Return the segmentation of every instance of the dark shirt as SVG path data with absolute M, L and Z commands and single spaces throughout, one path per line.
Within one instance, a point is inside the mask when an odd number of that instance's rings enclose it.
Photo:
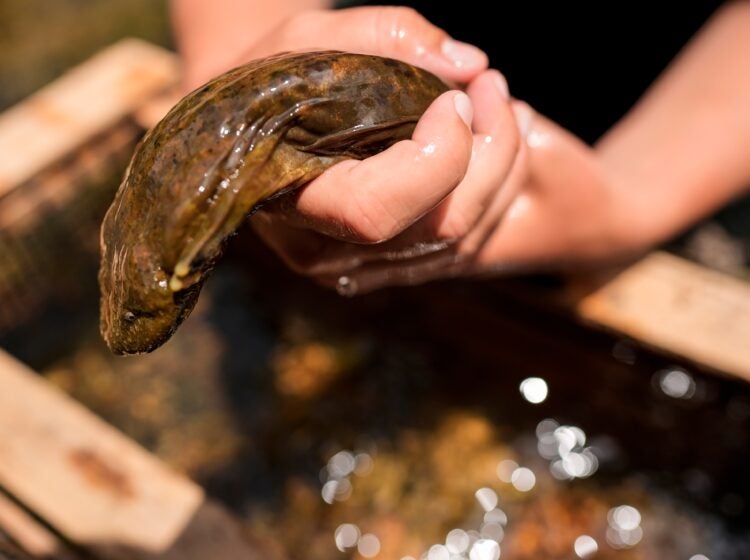
M 453 37 L 479 46 L 489 54 L 492 66 L 502 71 L 507 77 L 512 95 L 528 102 L 538 110 L 588 142 L 593 142 L 624 115 L 721 3 L 717 1 L 694 1 L 670 4 L 672 11 L 665 11 L 667 3 L 655 2 L 496 2 L 492 8 L 498 17 L 483 16 L 488 2 L 465 0 L 454 2 L 416 0 L 408 3 L 435 24 L 449 32 Z

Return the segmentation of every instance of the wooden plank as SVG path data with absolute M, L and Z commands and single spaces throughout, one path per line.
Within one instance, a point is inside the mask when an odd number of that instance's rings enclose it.
M 711 369 L 735 375 L 750 381 L 750 283 L 711 270 L 667 253 L 655 252 L 620 273 L 589 293 L 577 297 L 573 303 L 574 310 L 582 319 L 626 335 L 654 347 L 688 359 Z
M 77 557 L 69 551 L 64 543 L 52 532 L 38 521 L 21 507 L 0 491 L 0 528 L 11 537 L 14 542 L 33 557 L 44 558 L 54 558 L 58 560 L 69 560 Z
M 201 559 L 213 556 L 230 560 L 279 557 L 268 552 L 258 543 L 249 542 L 238 523 L 221 507 L 205 499 L 202 489 L 186 478 L 176 473 L 125 436 L 104 422 L 6 353 L 0 350 L 0 485 L 69 540 L 90 549 L 103 559 Z
M 51 304 L 62 302 L 72 304 L 85 293 L 86 280 L 83 276 L 98 255 L 99 222 L 114 195 L 121 169 L 125 166 L 143 129 L 127 118 L 105 132 L 94 137 L 68 157 L 56 163 L 0 198 L 0 321 L 0 337 L 29 322 Z M 89 275 L 88 286 L 96 280 Z
M 174 541 L 203 501 L 203 493 L 196 485 L 176 475 L 127 438 L 57 390 L 4 352 L 0 354 L 0 483 L 31 509 L 72 540 L 81 543 L 112 542 L 137 546 L 149 551 L 161 551 Z
M 183 93 L 179 87 L 173 87 L 160 94 L 149 99 L 133 113 L 134 120 L 144 129 L 149 129 L 156 125 L 167 113 L 182 97 Z
M 3 531 L 0 527 L 0 560 L 36 560 L 28 555 L 16 546 L 8 536 Z
M 87 61 L 69 71 L 59 79 L 9 110 L 0 115 L 0 196 L 83 144 L 91 137 L 105 130 L 142 105 L 148 99 L 175 84 L 178 78 L 178 65 L 176 56 L 168 51 L 140 40 L 125 39 L 102 51 Z

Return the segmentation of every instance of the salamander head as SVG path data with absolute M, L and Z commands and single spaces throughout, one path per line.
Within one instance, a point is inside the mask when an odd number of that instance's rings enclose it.
M 184 290 L 174 291 L 170 285 L 170 276 L 160 265 L 146 245 L 141 244 L 133 246 L 120 246 L 115 254 L 105 261 L 111 264 L 100 267 L 99 280 L 102 291 L 100 328 L 106 342 L 113 353 L 122 355 L 144 353 L 152 351 L 168 340 L 192 309 L 200 288 L 198 284 Z

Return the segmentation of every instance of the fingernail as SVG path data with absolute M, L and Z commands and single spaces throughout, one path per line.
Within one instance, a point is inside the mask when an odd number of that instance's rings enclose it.
M 513 110 L 516 118 L 516 122 L 521 136 L 524 140 L 528 136 L 533 122 L 533 112 L 531 108 L 524 103 L 517 103 L 513 105 Z
M 457 113 L 464 123 L 471 129 L 473 114 L 473 109 L 472 104 L 468 96 L 464 92 L 459 92 L 454 98 L 454 105 Z
M 443 54 L 455 67 L 460 68 L 467 66 L 479 66 L 485 63 L 486 56 L 482 50 L 472 45 L 451 39 L 446 39 L 442 44 L 441 50 Z
M 498 91 L 503 99 L 509 99 L 510 96 L 508 84 L 506 78 L 498 71 L 496 71 L 494 79 L 495 85 Z

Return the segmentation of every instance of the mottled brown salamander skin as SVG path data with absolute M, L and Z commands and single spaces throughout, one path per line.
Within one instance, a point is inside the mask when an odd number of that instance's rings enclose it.
M 404 63 L 379 57 L 328 51 L 287 54 L 253 62 L 222 75 L 182 99 L 139 144 L 118 193 L 103 222 L 101 234 L 102 257 L 99 275 L 101 294 L 101 331 L 111 350 L 118 354 L 150 352 L 165 342 L 192 310 L 204 280 L 218 259 L 227 240 L 259 205 L 270 198 L 306 184 L 334 164 L 346 158 L 362 159 L 378 153 L 399 140 L 409 138 L 419 117 L 446 86 L 432 74 Z

